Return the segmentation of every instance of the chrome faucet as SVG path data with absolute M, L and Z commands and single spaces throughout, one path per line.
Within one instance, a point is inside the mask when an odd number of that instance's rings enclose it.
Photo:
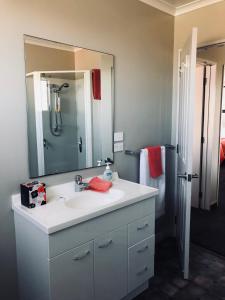
M 87 186 L 87 184 L 83 182 L 83 179 L 81 175 L 76 175 L 75 178 L 75 192 L 80 192 L 84 190 L 85 190 L 85 189 Z

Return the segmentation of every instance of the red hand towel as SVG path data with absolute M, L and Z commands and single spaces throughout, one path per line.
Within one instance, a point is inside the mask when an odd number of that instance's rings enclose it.
M 162 170 L 161 151 L 161 147 L 159 146 L 155 146 L 153 147 L 146 147 L 146 148 L 148 151 L 148 161 L 149 165 L 150 177 L 155 178 L 156 178 L 162 175 L 163 171 Z
M 101 192 L 105 192 L 109 190 L 112 186 L 112 182 L 107 181 L 99 178 L 100 177 L 95 177 L 91 179 L 88 185 L 90 189 L 95 190 Z
M 92 84 L 93 98 L 96 100 L 101 100 L 101 73 L 100 69 L 93 69 L 92 72 Z

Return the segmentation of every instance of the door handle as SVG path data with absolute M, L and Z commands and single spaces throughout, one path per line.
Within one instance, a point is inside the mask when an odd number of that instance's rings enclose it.
M 105 243 L 98 246 L 98 248 L 107 248 L 111 243 L 112 245 L 112 240 L 110 240 Z
M 47 150 L 48 148 L 48 143 L 46 139 L 44 137 L 43 141 L 43 145 Z
M 148 245 L 146 245 L 146 246 L 138 250 L 137 249 L 137 253 L 142 253 L 146 251 L 147 249 L 148 251 Z
M 90 254 L 90 252 L 91 251 L 87 250 L 82 254 L 73 258 L 73 260 L 77 261 L 80 260 L 81 260 Z
M 186 172 L 183 174 L 178 174 L 177 177 L 183 179 L 187 180 L 188 176 Z
M 183 179 L 190 181 L 189 182 L 193 179 L 195 179 L 199 178 L 199 175 L 197 173 L 191 174 L 187 174 L 186 172 L 183 174 L 178 174 L 177 177 Z
M 136 275 L 140 276 L 141 275 L 148 271 L 148 267 L 146 265 L 143 269 L 136 273 Z
M 82 153 L 82 147 L 83 145 L 82 138 L 80 135 L 78 143 L 79 147 L 79 152 Z
M 199 175 L 196 173 L 191 175 L 192 179 L 195 178 L 199 178 Z
M 149 224 L 147 223 L 143 224 L 145 225 L 139 226 L 137 228 L 138 232 L 140 230 L 142 230 L 149 226 Z

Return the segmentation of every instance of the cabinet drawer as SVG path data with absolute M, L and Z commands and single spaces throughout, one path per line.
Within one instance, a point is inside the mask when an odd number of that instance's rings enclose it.
M 131 246 L 149 237 L 154 234 L 155 223 L 154 214 L 152 214 L 129 224 L 128 227 L 128 246 Z
M 94 293 L 93 270 L 93 241 L 71 250 L 54 258 L 50 260 L 49 269 L 50 267 L 50 275 L 51 297 L 52 300 L 69 300 L 73 299 L 86 300 L 94 299 Z
M 155 236 L 151 236 L 153 237 L 148 238 L 141 242 L 133 246 L 128 249 L 128 292 L 130 292 L 145 282 L 154 275 L 154 258 L 155 240 Z

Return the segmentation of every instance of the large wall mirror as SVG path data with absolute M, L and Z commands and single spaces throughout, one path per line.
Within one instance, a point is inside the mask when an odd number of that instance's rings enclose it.
M 46 175 L 100 166 L 108 158 L 113 159 L 112 143 L 113 129 L 113 111 L 114 101 L 113 97 L 114 89 L 113 85 L 114 73 L 113 56 L 108 54 L 27 36 L 24 39 L 27 98 L 28 126 L 29 164 L 30 178 Z
M 196 79 L 195 83 L 196 87 L 195 112 L 195 130 L 194 134 L 193 163 L 192 161 L 193 173 L 199 174 L 199 178 L 195 179 L 192 184 L 192 201 L 191 224 L 191 242 L 195 243 L 219 254 L 225 256 L 225 251 L 224 242 L 224 225 L 225 199 L 224 195 L 225 185 L 225 40 L 200 46 L 197 52 Z

